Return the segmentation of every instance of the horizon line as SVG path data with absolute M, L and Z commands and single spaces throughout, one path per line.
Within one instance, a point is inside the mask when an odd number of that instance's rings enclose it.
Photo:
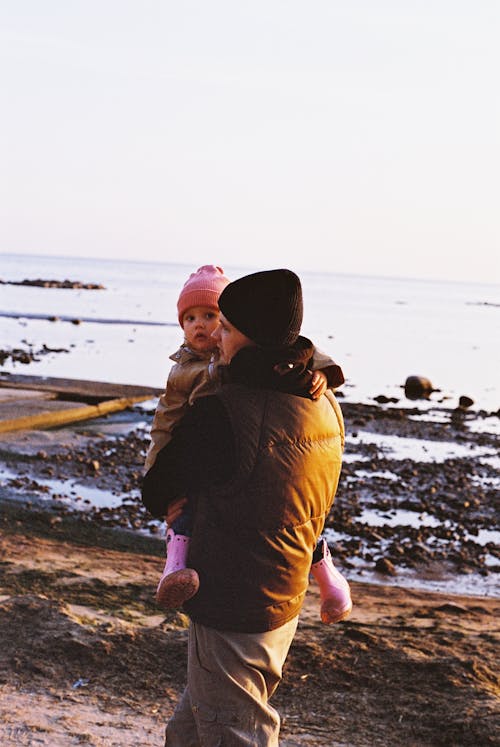
M 385 280 L 399 280 L 438 283 L 446 283 L 468 285 L 475 284 L 496 287 L 500 287 L 500 281 L 460 279 L 435 276 L 431 277 L 381 273 L 361 273 L 352 271 L 324 269 L 319 268 L 315 270 L 297 267 L 295 271 L 306 274 L 325 274 L 333 276 L 339 276 L 365 278 L 373 278 Z M 57 253 L 42 253 L 18 252 L 14 251 L 6 252 L 0 251 L 0 257 L 27 257 L 41 259 L 59 259 L 81 261 L 94 261 L 106 263 L 119 262 L 129 264 L 173 265 L 180 267 L 192 267 L 198 263 L 194 262 L 144 258 L 120 258 L 109 256 L 90 256 L 72 255 Z M 223 263 L 234 269 L 246 271 L 257 271 L 268 268 L 255 265 L 229 264 Z M 210 263 L 206 264 L 216 264 L 216 262 Z

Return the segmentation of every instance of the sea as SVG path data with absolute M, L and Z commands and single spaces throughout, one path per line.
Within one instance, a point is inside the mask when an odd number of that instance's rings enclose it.
M 456 407 L 461 394 L 474 400 L 473 409 L 495 413 L 500 406 L 500 284 L 384 277 L 308 271 L 299 273 L 303 285 L 304 303 L 303 334 L 342 366 L 347 381 L 341 391 L 347 401 L 368 403 L 380 395 L 398 399 L 398 407 L 413 407 L 415 403 L 405 398 L 404 383 L 409 375 L 428 377 L 435 389 L 428 403 L 420 402 L 419 407 Z M 163 387 L 172 363 L 169 358 L 182 341 L 182 332 L 177 322 L 176 303 L 181 286 L 198 265 L 177 263 L 9 254 L 1 254 L 0 263 L 0 350 L 19 349 L 33 351 L 35 360 L 27 366 L 8 356 L 0 367 L 0 371 Z M 102 290 L 48 288 L 9 284 L 26 280 L 66 280 L 104 285 Z M 223 266 L 231 280 L 261 268 L 249 266 Z M 199 265 L 209 262 L 211 258 L 200 258 Z

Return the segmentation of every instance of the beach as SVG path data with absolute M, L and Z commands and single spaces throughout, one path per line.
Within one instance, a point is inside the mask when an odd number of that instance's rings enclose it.
M 282 747 L 374 747 L 381 745 L 471 747 L 500 744 L 499 684 L 497 671 L 500 550 L 498 519 L 500 505 L 499 406 L 495 340 L 498 286 L 305 274 L 306 333 L 342 365 L 348 381 L 336 392 L 346 422 L 346 443 L 339 489 L 324 532 L 336 563 L 351 583 L 355 609 L 349 619 L 331 627 L 320 622 L 318 592 L 312 580 L 282 682 L 273 700 L 282 717 Z M 154 591 L 163 565 L 164 525 L 146 513 L 139 496 L 153 412 L 181 335 L 174 314 L 176 296 L 189 268 L 179 265 L 33 258 L 5 257 L 0 312 L 0 510 L 1 532 L 0 595 L 0 741 L 1 745 L 92 746 L 163 745 L 163 729 L 185 685 L 187 618 L 181 611 L 165 614 L 154 603 Z M 422 398 L 407 397 L 404 378 L 416 374 L 432 378 L 432 389 Z
M 318 592 L 312 581 L 281 684 L 273 701 L 283 718 L 281 744 L 285 747 L 305 745 L 368 747 L 387 745 L 499 745 L 498 673 L 495 661 L 498 648 L 498 546 L 480 537 L 492 527 L 498 500 L 493 457 L 497 437 L 476 429 L 465 413 L 444 423 L 387 405 L 342 404 L 349 438 L 343 475 L 329 525 L 337 527 L 330 546 L 352 585 L 355 610 L 346 622 L 328 627 L 320 622 Z M 2 532 L 0 624 L 3 632 L 0 701 L 0 743 L 7 745 L 163 745 L 163 728 L 185 684 L 187 619 L 182 612 L 163 613 L 153 602 L 163 554 L 162 527 L 143 510 L 138 495 L 151 412 L 137 404 L 124 412 L 59 428 L 5 433 L 0 437 L 0 489 Z M 413 460 L 386 452 L 376 438 L 410 440 L 420 436 L 420 442 L 465 447 L 465 455 L 437 462 Z M 418 529 L 390 520 L 402 510 L 422 517 Z M 365 523 L 367 510 L 385 516 L 385 524 Z M 98 503 L 100 492 L 116 497 L 112 506 Z M 426 523 L 424 513 L 437 521 Z
M 186 620 L 182 613 L 160 614 L 152 601 L 160 561 L 155 548 L 132 543 L 128 546 L 115 536 L 64 521 L 53 526 L 47 516 L 6 513 L 3 519 L 2 599 L 0 613 L 2 631 L 0 703 L 0 740 L 3 745 L 46 745 L 52 747 L 87 744 L 97 747 L 163 745 L 163 728 L 185 684 Z M 389 744 L 420 745 L 498 745 L 498 687 L 495 655 L 498 650 L 498 600 L 434 594 L 383 586 L 354 583 L 353 592 L 355 606 L 351 619 L 340 625 L 326 626 L 319 623 L 317 590 L 312 586 L 301 616 L 298 632 L 285 667 L 284 679 L 272 702 L 282 715 L 282 747 L 313 745 L 324 747 L 372 747 Z

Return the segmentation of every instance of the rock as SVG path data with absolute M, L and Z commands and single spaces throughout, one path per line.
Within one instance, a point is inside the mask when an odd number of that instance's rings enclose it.
M 25 279 L 22 281 L 6 281 L 0 280 L 0 284 L 7 284 L 21 286 L 30 286 L 44 288 L 83 289 L 88 290 L 104 290 L 105 288 L 102 284 L 92 283 L 83 283 L 80 281 L 74 281 L 67 279 L 63 280 L 45 279 Z
M 465 409 L 469 408 L 470 407 L 474 404 L 474 400 L 466 395 L 462 395 L 459 399 L 459 407 Z
M 375 570 L 386 575 L 396 576 L 397 572 L 393 563 L 387 558 L 382 557 L 378 558 L 375 564 Z
M 347 637 L 353 640 L 360 641 L 368 643 L 373 643 L 377 642 L 376 636 L 362 629 L 355 627 L 351 624 L 346 624 L 345 628 L 344 633 Z
M 31 347 L 26 350 L 19 348 L 0 350 L 0 365 L 10 358 L 13 363 L 20 363 L 26 365 L 30 364 L 32 362 L 38 362 L 40 359 L 36 356 L 62 352 L 70 352 L 66 349 L 58 348 L 51 349 L 44 344 L 42 348 L 34 352 Z M 29 344 L 22 340 L 23 344 Z
M 454 603 L 446 603 L 435 608 L 438 611 L 444 612 L 447 614 L 461 615 L 462 614 L 468 614 L 469 610 L 465 607 L 463 605 L 459 605 Z
M 393 397 L 388 397 L 385 395 L 378 395 L 372 399 L 378 403 L 381 404 L 393 403 L 397 403 L 400 399 Z
M 406 378 L 404 388 L 406 397 L 411 400 L 424 399 L 428 399 L 430 395 L 433 391 L 437 391 L 433 386 L 430 380 L 425 377 L 413 375 Z
M 459 406 L 451 412 L 451 421 L 453 425 L 457 428 L 463 428 L 466 416 L 465 409 Z

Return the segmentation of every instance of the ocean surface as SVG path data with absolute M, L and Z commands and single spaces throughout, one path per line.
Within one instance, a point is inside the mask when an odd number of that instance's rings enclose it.
M 455 407 L 461 394 L 474 399 L 473 409 L 495 412 L 500 406 L 500 288 L 498 284 L 463 283 L 299 271 L 303 286 L 305 311 L 303 333 L 342 366 L 347 380 L 342 390 L 347 401 L 369 402 L 379 395 L 399 398 L 399 406 L 415 406 L 405 398 L 402 386 L 409 374 L 428 377 L 436 389 L 429 403 L 432 407 Z M 36 353 L 44 347 L 64 351 L 37 355 L 38 360 L 26 365 L 5 359 L 1 371 L 163 387 L 172 362 L 168 359 L 182 341 L 182 333 L 177 322 L 176 302 L 181 287 L 196 265 L 13 255 L 5 254 L 0 255 L 0 280 L 11 282 L 38 279 L 71 280 L 105 285 L 105 290 L 54 289 L 0 284 L 0 349 L 18 348 Z M 232 279 L 261 268 L 224 266 L 226 274 Z

